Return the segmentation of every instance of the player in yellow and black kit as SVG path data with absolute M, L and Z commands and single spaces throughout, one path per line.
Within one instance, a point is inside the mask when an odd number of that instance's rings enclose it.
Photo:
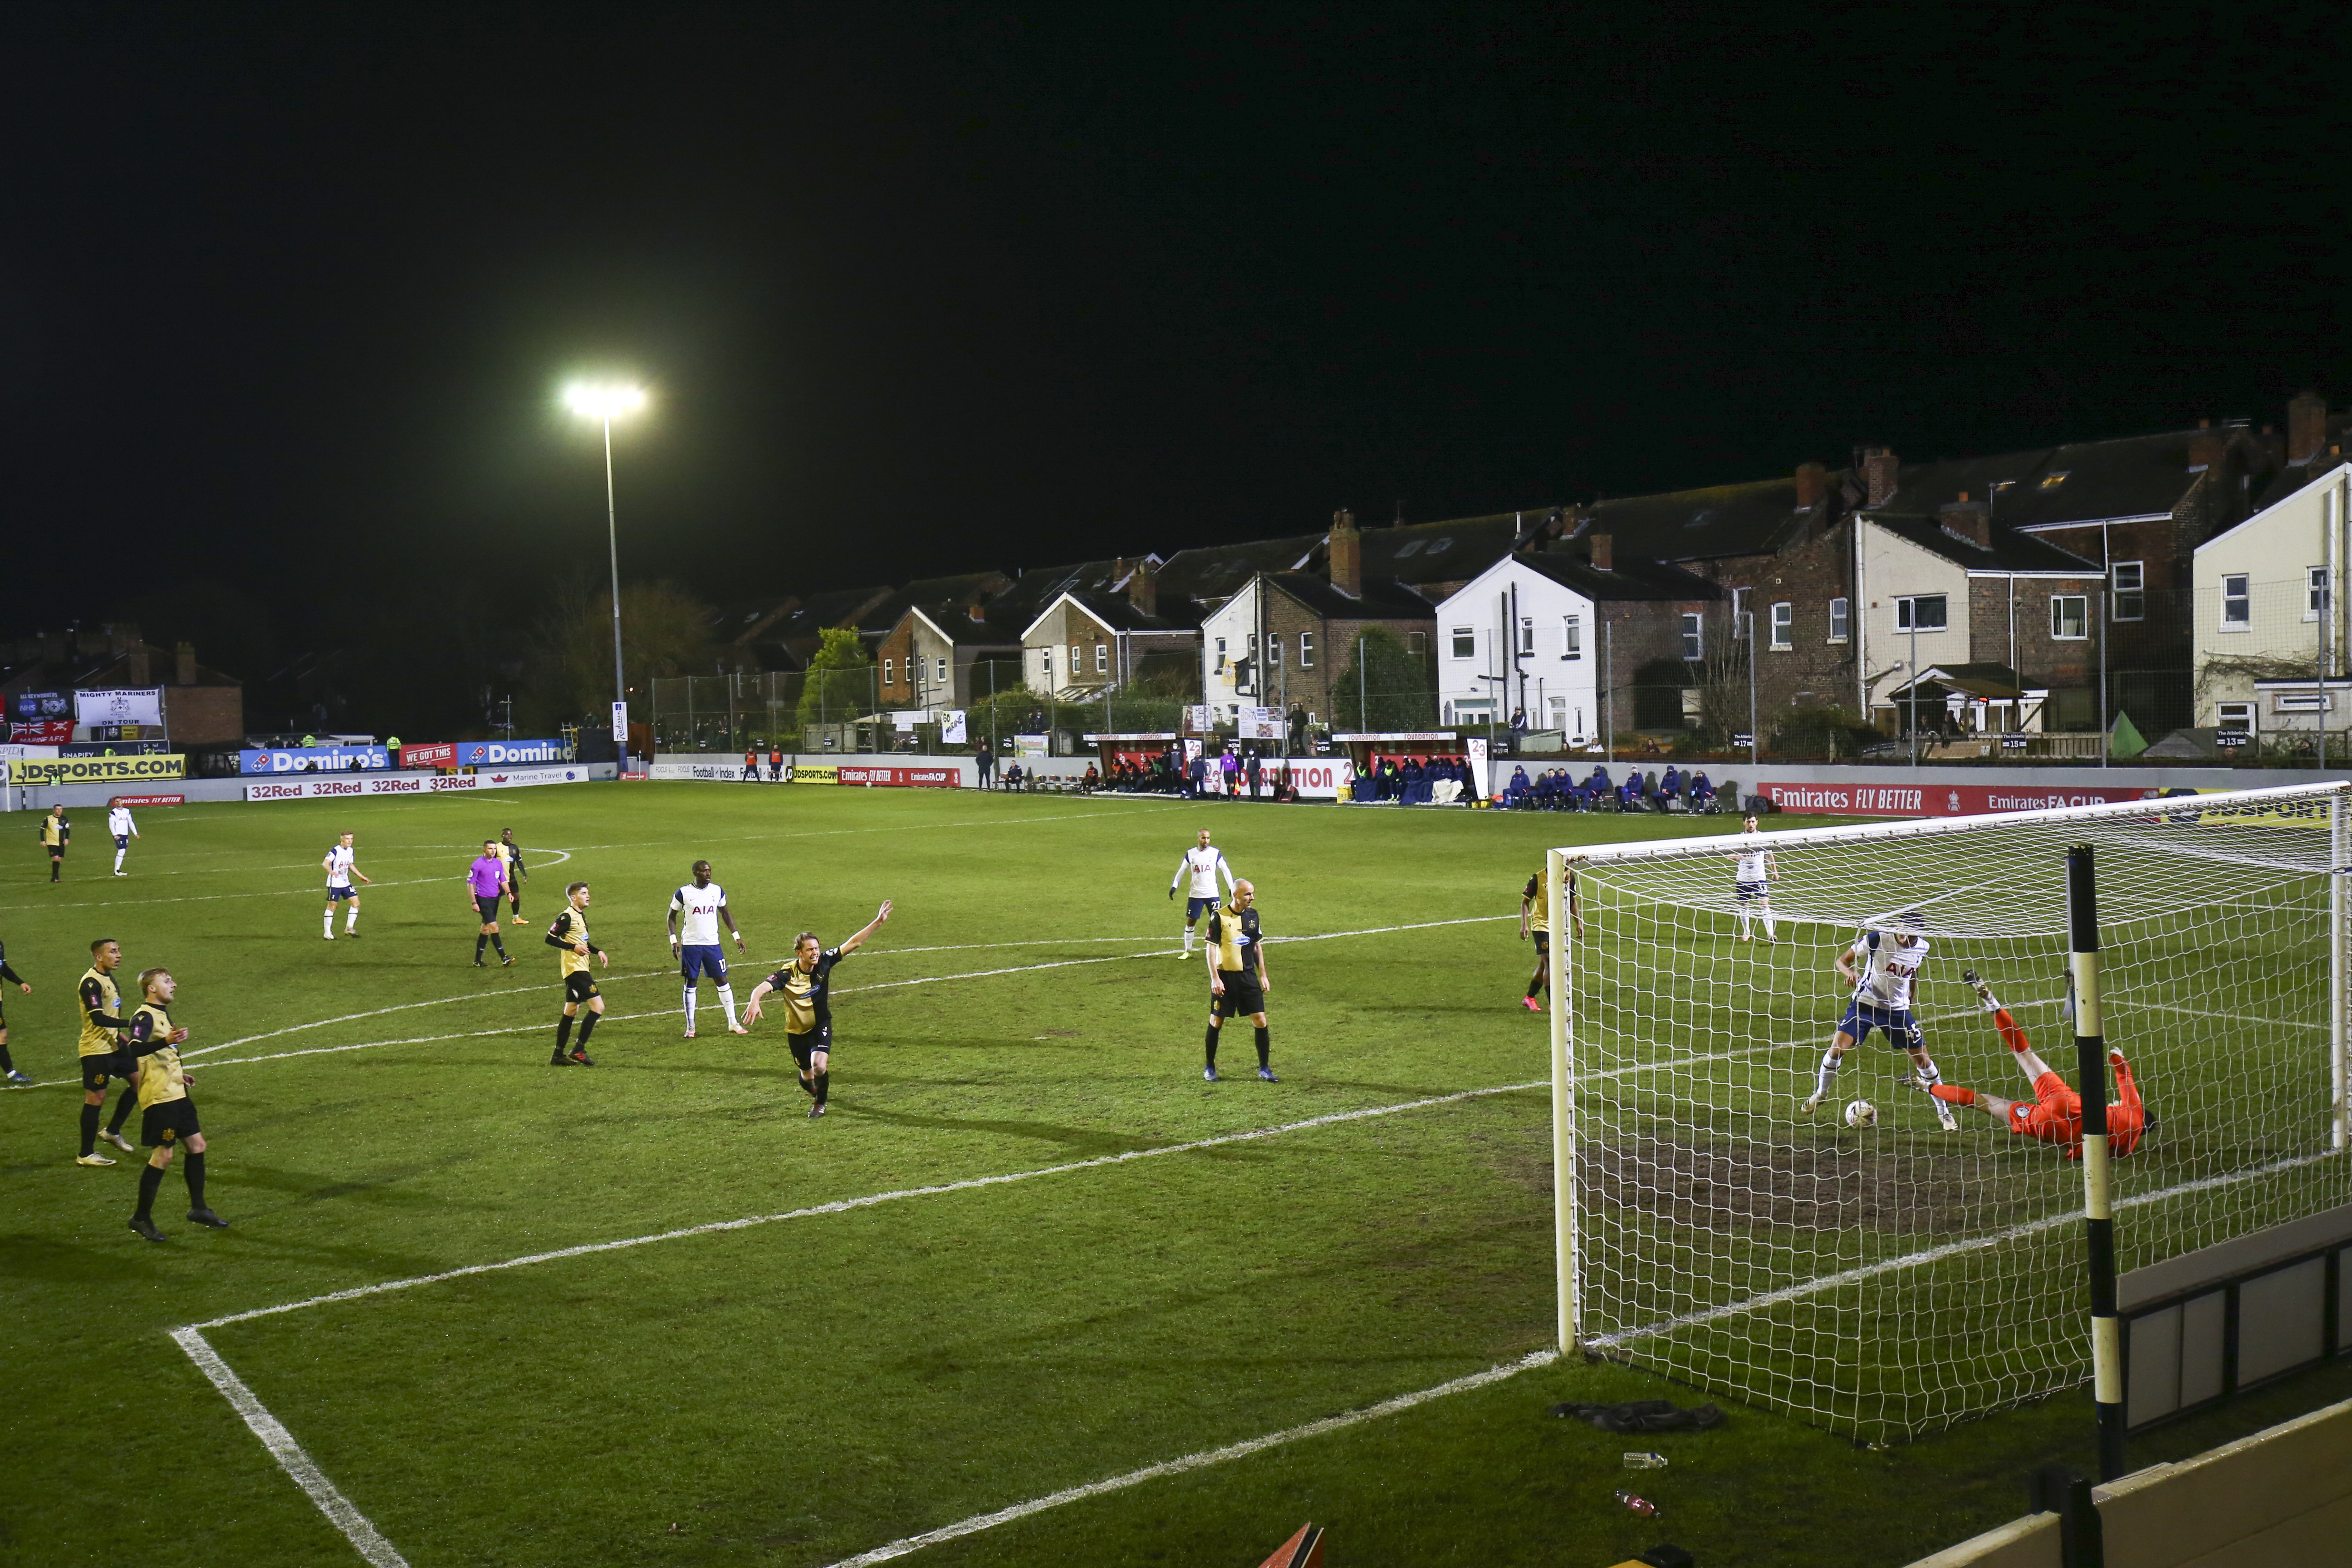
M 14 1086 L 26 1086 L 33 1082 L 29 1077 L 16 1068 L 8 1049 L 8 1034 L 4 1007 L 0 1007 L 0 1081 Z M 31 988 L 5 962 L 5 946 L 0 946 L 0 986 L 9 984 L 16 984 L 21 994 L 28 994 Z
M 64 804 L 54 805 L 44 819 L 39 829 L 39 838 L 51 863 L 51 883 L 57 883 L 60 880 L 62 862 L 69 838 L 70 827 Z
M 77 994 L 82 1017 L 78 1043 L 85 1100 L 80 1114 L 80 1151 L 77 1163 L 96 1166 L 111 1165 L 115 1161 L 94 1151 L 99 1137 L 127 1152 L 134 1148 L 120 1132 L 137 1098 L 135 1063 L 121 1048 L 120 1033 L 126 1026 L 113 973 L 123 960 L 118 942 L 100 938 L 91 944 L 92 964 L 80 980 Z M 126 1085 L 102 1136 L 100 1131 L 100 1119 L 109 1079 L 121 1079 Z
M 762 1017 L 761 1000 L 772 993 L 784 998 L 787 1041 L 798 1066 L 802 1088 L 814 1100 L 807 1118 L 814 1120 L 826 1115 L 829 1091 L 829 1057 L 832 1045 L 829 982 L 834 967 L 865 942 L 890 916 L 893 901 L 885 899 L 872 922 L 835 949 L 824 949 L 815 932 L 803 932 L 797 940 L 793 960 L 754 987 L 743 1015 L 748 1028 Z
M 586 1053 L 587 1041 L 604 1010 L 604 1002 L 592 974 L 591 955 L 609 968 L 609 956 L 593 945 L 589 934 L 585 912 L 592 900 L 588 882 L 572 882 L 567 889 L 567 906 L 550 927 L 546 939 L 547 944 L 561 951 L 560 972 L 566 990 L 551 1065 L 594 1065 Z M 581 1019 L 578 1043 L 567 1051 L 574 1019 L 583 1004 L 590 1011 Z
M 1524 998 L 1524 1005 L 1531 1011 L 1541 1011 L 1537 996 L 1546 993 L 1549 983 L 1549 941 L 1550 902 L 1543 888 L 1543 871 L 1539 868 L 1527 882 L 1521 894 L 1520 935 L 1522 940 L 1533 939 L 1538 960 Z M 1576 935 L 1584 935 L 1576 872 L 1569 868 L 1565 873 L 1569 912 Z
M 1212 998 L 1206 1036 L 1204 1080 L 1220 1081 L 1215 1063 L 1223 1017 L 1245 1015 L 1253 1019 L 1259 1078 L 1267 1082 L 1280 1081 L 1270 1068 L 1270 1036 L 1264 997 L 1272 987 L 1265 967 L 1259 912 L 1254 908 L 1255 888 L 1248 879 L 1234 881 L 1228 904 L 1220 906 L 1209 918 L 1204 952 L 1210 973 Z
M 184 1173 L 189 1195 L 188 1220 L 213 1228 L 226 1228 L 229 1223 L 205 1204 L 205 1144 L 189 1088 L 194 1079 L 182 1068 L 177 1047 L 188 1038 L 189 1030 L 174 1025 L 168 1012 L 177 984 L 166 969 L 150 969 L 138 977 L 143 1003 L 131 1016 L 124 1050 L 137 1067 L 139 1100 L 142 1112 L 142 1143 L 152 1151 L 141 1175 L 138 1205 L 129 1227 L 147 1241 L 161 1242 L 167 1238 L 152 1223 L 152 1205 L 176 1146 L 187 1149 Z

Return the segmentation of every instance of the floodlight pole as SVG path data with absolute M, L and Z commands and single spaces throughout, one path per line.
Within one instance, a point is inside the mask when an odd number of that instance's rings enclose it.
M 2102 996 L 2093 848 L 2084 843 L 2069 848 L 2067 861 L 2071 965 L 2078 1074 L 2094 1387 L 2101 1480 L 2113 1483 L 2126 1472 L 2126 1417 L 2112 1199 L 2107 1094 L 2107 1050 L 2103 1032 Z
M 609 407 L 603 411 L 601 419 L 608 505 L 608 545 L 611 576 L 613 639 L 615 684 L 614 700 L 616 712 L 624 710 L 626 703 L 623 655 L 621 605 L 617 560 L 617 520 L 611 439 L 611 413 Z M 627 737 L 625 730 L 614 736 L 619 772 L 625 773 L 627 761 Z

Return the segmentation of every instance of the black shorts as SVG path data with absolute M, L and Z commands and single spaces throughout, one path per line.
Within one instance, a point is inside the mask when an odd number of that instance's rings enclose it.
M 804 1070 L 811 1067 L 813 1056 L 820 1052 L 829 1054 L 832 1048 L 829 1025 L 800 1034 L 787 1033 L 787 1043 L 798 1065 Z
M 135 1063 L 126 1053 L 118 1051 L 79 1057 L 84 1089 L 89 1092 L 104 1092 L 110 1079 L 119 1079 L 127 1082 L 135 1081 Z
M 482 921 L 487 924 L 499 921 L 503 894 L 494 894 L 488 896 L 476 895 L 474 900 Z
M 1549 932 L 1547 927 L 1531 927 L 1530 934 L 1539 955 L 1548 954 L 1549 939 Z
M 567 1004 L 583 1004 L 602 994 L 591 973 L 583 969 L 564 975 L 563 982 Z
M 1213 1008 L 1216 1016 L 1224 1017 L 1259 1014 L 1265 1011 L 1263 993 L 1254 971 L 1234 972 L 1219 971 L 1219 976 L 1224 986 L 1222 995 L 1213 993 Z
M 60 858 L 65 853 L 66 844 L 60 843 L 44 845 L 45 852 L 52 858 Z
M 152 1149 L 172 1143 L 201 1131 L 194 1098 L 184 1097 L 147 1107 L 142 1114 L 142 1144 Z

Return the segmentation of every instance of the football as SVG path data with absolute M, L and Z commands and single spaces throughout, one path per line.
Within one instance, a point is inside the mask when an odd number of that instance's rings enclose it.
M 1853 1128 L 1864 1129 L 1874 1126 L 1878 1119 L 1878 1114 L 1874 1105 L 1866 1100 L 1857 1100 L 1851 1102 L 1844 1108 L 1843 1118 L 1846 1125 Z

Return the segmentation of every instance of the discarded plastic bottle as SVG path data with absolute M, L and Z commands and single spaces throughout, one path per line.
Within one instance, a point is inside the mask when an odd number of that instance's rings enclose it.
M 1666 1457 L 1655 1452 L 1625 1452 L 1622 1457 L 1623 1468 L 1627 1469 L 1653 1469 L 1667 1468 L 1669 1461 Z
M 1659 1512 L 1655 1504 L 1627 1490 L 1619 1489 L 1612 1494 L 1628 1510 L 1645 1518 L 1654 1517 Z

